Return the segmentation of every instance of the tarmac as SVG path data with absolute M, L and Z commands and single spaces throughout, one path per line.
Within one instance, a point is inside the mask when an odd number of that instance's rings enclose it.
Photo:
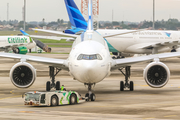
M 107 77 L 101 82 L 96 84 L 93 90 L 96 96 L 96 101 L 92 102 L 85 102 L 80 104 L 72 105 L 68 105 L 53 107 L 41 107 L 25 106 L 22 96 L 25 92 L 34 91 L 45 91 L 46 82 L 50 80 L 48 70 L 48 66 L 40 64 L 35 63 L 31 63 L 37 70 L 37 77 L 35 82 L 30 88 L 26 89 L 20 89 L 15 87 L 11 82 L 9 76 L 9 71 L 13 65 L 18 62 L 16 60 L 8 59 L 0 59 L 0 112 L 0 120 L 36 120 L 38 119 L 47 120 L 51 119 L 56 120 L 62 119 L 73 120 L 115 120 L 180 120 L 180 74 L 180 64 L 179 58 L 174 58 L 161 60 L 171 69 L 171 78 L 166 86 L 162 88 L 157 89 L 149 87 L 144 80 L 142 74 L 143 70 L 148 63 L 138 64 L 132 66 L 132 75 L 130 79 L 134 81 L 134 91 L 124 90 L 126 91 L 120 91 L 120 81 L 124 79 L 123 75 L 118 71 L 113 71 L 111 76 Z M 79 92 L 83 97 L 87 92 L 87 87 L 81 83 L 77 81 L 72 79 L 68 72 L 63 71 L 56 77 L 56 81 L 60 81 L 62 86 L 64 84 L 67 90 L 73 90 Z M 64 54 L 33 54 L 31 55 L 49 57 L 62 59 L 66 59 L 68 55 Z

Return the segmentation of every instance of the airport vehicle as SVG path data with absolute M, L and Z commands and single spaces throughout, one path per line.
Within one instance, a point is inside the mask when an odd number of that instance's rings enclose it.
M 71 105 L 79 103 L 85 102 L 85 98 L 81 97 L 82 96 L 78 93 L 74 91 L 58 91 L 44 92 L 40 92 L 37 91 L 33 92 L 28 92 L 24 94 L 25 96 L 25 98 L 24 105 L 41 106 L 55 106 L 69 104 Z
M 143 75 L 146 82 L 150 87 L 156 88 L 160 88 L 166 85 L 169 80 L 170 76 L 170 71 L 168 67 L 164 63 L 160 62 L 160 59 L 172 57 L 180 57 L 180 52 L 169 53 L 165 53 L 152 55 L 120 59 L 112 59 L 108 47 L 108 45 L 104 38 L 109 37 L 120 35 L 121 34 L 115 34 L 102 36 L 93 29 L 92 0 L 89 0 L 89 13 L 88 28 L 85 32 L 80 35 L 69 34 L 61 33 L 63 35 L 77 39 L 73 43 L 71 52 L 70 53 L 68 59 L 57 59 L 44 57 L 40 57 L 27 55 L 22 55 L 7 53 L 0 53 L 0 57 L 15 59 L 19 59 L 21 61 L 13 66 L 10 71 L 10 78 L 13 84 L 17 87 L 21 88 L 25 88 L 29 87 L 33 84 L 36 79 L 36 70 L 28 61 L 44 64 L 49 66 L 49 70 L 51 81 L 46 82 L 46 90 L 49 91 L 53 88 L 59 90 L 60 83 L 58 80 L 55 84 L 55 77 L 62 69 L 68 71 L 73 78 L 73 79 L 83 83 L 88 86 L 88 92 L 85 96 L 90 100 L 91 98 L 95 98 L 95 94 L 92 91 L 92 86 L 101 81 L 106 77 L 114 70 L 118 70 L 122 72 L 125 77 L 125 81 L 120 81 L 120 90 L 122 91 L 126 88 L 132 91 L 134 90 L 133 85 L 133 81 L 129 81 L 131 65 L 143 62 L 149 62 L 144 71 Z M 40 30 L 52 33 L 60 33 L 56 31 L 44 30 Z M 125 69 L 125 72 L 122 70 Z
M 165 52 L 173 52 L 180 51 L 179 47 L 180 43 L 180 32 L 178 31 L 172 31 L 152 30 L 145 30 L 136 32 L 132 32 L 136 30 L 120 30 L 102 29 L 98 29 L 97 32 L 103 36 L 118 33 L 124 33 L 124 35 L 110 36 L 105 38 L 106 42 L 107 41 L 110 52 L 111 52 L 118 57 L 116 58 L 125 57 L 130 57 L 134 55 L 135 54 L 153 54 Z M 71 23 L 72 29 L 65 30 L 64 33 L 73 34 L 79 34 L 87 30 L 87 25 L 86 21 L 81 13 L 73 0 L 65 0 L 65 3 L 69 17 L 69 19 Z M 70 10 L 73 8 L 75 10 Z

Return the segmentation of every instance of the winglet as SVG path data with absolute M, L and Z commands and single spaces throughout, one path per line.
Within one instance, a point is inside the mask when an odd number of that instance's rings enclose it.
M 26 36 L 29 36 L 29 34 L 22 30 L 20 30 L 21 33 Z

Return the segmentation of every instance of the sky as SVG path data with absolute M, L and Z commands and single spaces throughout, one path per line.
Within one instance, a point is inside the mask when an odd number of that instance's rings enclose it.
M 153 19 L 153 0 L 99 0 L 100 3 L 99 8 L 99 15 L 97 19 L 97 20 L 102 21 L 114 21 L 122 21 L 139 22 L 145 20 L 149 21 Z M 42 21 L 43 17 L 45 20 L 45 22 L 56 21 L 59 19 L 69 20 L 64 2 L 64 0 L 26 0 L 27 5 L 26 8 L 26 20 L 27 22 L 34 21 Z M 155 0 L 156 11 L 155 20 L 163 20 L 161 19 L 167 20 L 170 18 L 176 18 L 180 20 L 180 0 Z M 9 20 L 15 20 L 13 19 L 19 20 L 19 21 L 23 19 L 22 16 L 22 8 L 24 4 L 24 0 L 0 0 L 0 20 L 7 20 L 7 3 L 9 3 Z M 81 0 L 74 0 L 79 8 L 80 8 L 81 4 Z M 112 17 L 112 12 L 113 14 L 114 17 Z

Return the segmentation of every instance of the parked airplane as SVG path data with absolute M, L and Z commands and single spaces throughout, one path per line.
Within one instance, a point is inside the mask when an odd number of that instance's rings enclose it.
M 0 36 L 0 51 L 9 52 L 13 51 L 14 53 L 19 54 L 25 54 L 30 50 L 36 46 L 40 47 L 42 49 L 47 52 L 51 52 L 51 48 L 48 48 L 48 46 L 41 42 L 37 40 L 33 40 L 33 38 L 32 37 L 36 38 L 53 39 L 57 39 L 55 40 L 59 39 L 59 37 L 53 38 L 55 37 L 47 36 L 35 36 L 30 37 L 28 34 L 21 30 L 20 31 L 25 35 L 23 36 L 24 35 L 12 36 Z
M 20 30 L 21 32 L 24 36 L 28 36 L 28 38 L 32 41 L 34 42 L 33 43 L 46 52 L 51 52 L 51 48 L 46 45 L 40 41 L 38 40 L 33 40 L 33 37 L 35 39 L 47 39 L 56 40 L 61 41 L 59 40 L 66 39 L 67 41 L 71 41 L 75 39 L 74 38 L 64 37 L 50 36 L 35 35 L 30 35 L 25 32 L 22 30 Z
M 69 55 L 68 59 L 56 59 L 43 57 L 39 57 L 26 55 L 21 55 L 9 53 L 0 53 L 0 57 L 15 59 L 20 59 L 21 62 L 18 63 L 13 66 L 10 71 L 10 78 L 12 82 L 16 87 L 25 88 L 30 87 L 36 79 L 36 70 L 28 61 L 45 64 L 50 66 L 50 75 L 52 79 L 51 82 L 49 80 L 46 84 L 46 90 L 48 91 L 52 88 L 60 89 L 60 83 L 58 80 L 55 84 L 55 76 L 63 69 L 68 71 L 74 79 L 79 81 L 83 83 L 88 86 L 88 93 L 84 96 L 89 97 L 90 101 L 95 101 L 95 95 L 92 91 L 92 86 L 101 81 L 110 74 L 112 70 L 116 70 L 119 69 L 122 73 L 122 68 L 126 68 L 126 73 L 124 73 L 126 78 L 124 83 L 122 80 L 120 83 L 120 90 L 124 90 L 124 88 L 128 88 L 133 92 L 133 82 L 128 80 L 130 73 L 130 67 L 132 64 L 149 61 L 155 61 L 148 64 L 144 71 L 144 76 L 145 80 L 149 86 L 156 88 L 160 88 L 167 84 L 169 80 L 170 76 L 170 72 L 168 67 L 158 59 L 164 58 L 180 56 L 180 52 L 159 54 L 132 58 L 118 59 L 112 59 L 109 51 L 107 42 L 103 39 L 107 37 L 119 35 L 120 34 L 108 35 L 102 36 L 97 32 L 93 30 L 92 7 L 92 0 L 89 0 L 88 8 L 89 14 L 88 26 L 87 30 L 80 35 L 62 34 L 71 37 L 76 38 L 73 44 L 72 49 Z M 56 33 L 56 31 L 50 31 L 48 32 Z M 54 72 L 56 68 L 56 74 Z
M 135 54 L 152 54 L 166 52 L 173 52 L 180 51 L 179 47 L 180 41 L 180 32 L 178 31 L 169 31 L 151 30 L 147 30 L 130 33 L 128 32 L 132 32 L 135 30 L 120 30 L 102 29 L 95 30 L 102 35 L 107 35 L 117 33 L 128 33 L 130 34 L 126 34 L 117 36 L 110 36 L 105 39 L 107 41 L 109 48 L 110 52 L 111 52 L 118 57 L 116 58 L 131 56 Z M 86 30 L 87 26 L 87 24 L 82 14 L 81 13 L 73 0 L 65 0 L 65 3 L 69 17 L 72 27 L 72 29 L 65 30 L 64 33 L 73 34 L 79 34 Z
M 2 51 L 9 52 L 13 50 L 14 53 L 21 54 L 26 54 L 28 51 L 28 49 L 31 49 L 35 47 L 36 45 L 37 44 L 28 37 L 24 36 L 0 36 L 0 51 Z

